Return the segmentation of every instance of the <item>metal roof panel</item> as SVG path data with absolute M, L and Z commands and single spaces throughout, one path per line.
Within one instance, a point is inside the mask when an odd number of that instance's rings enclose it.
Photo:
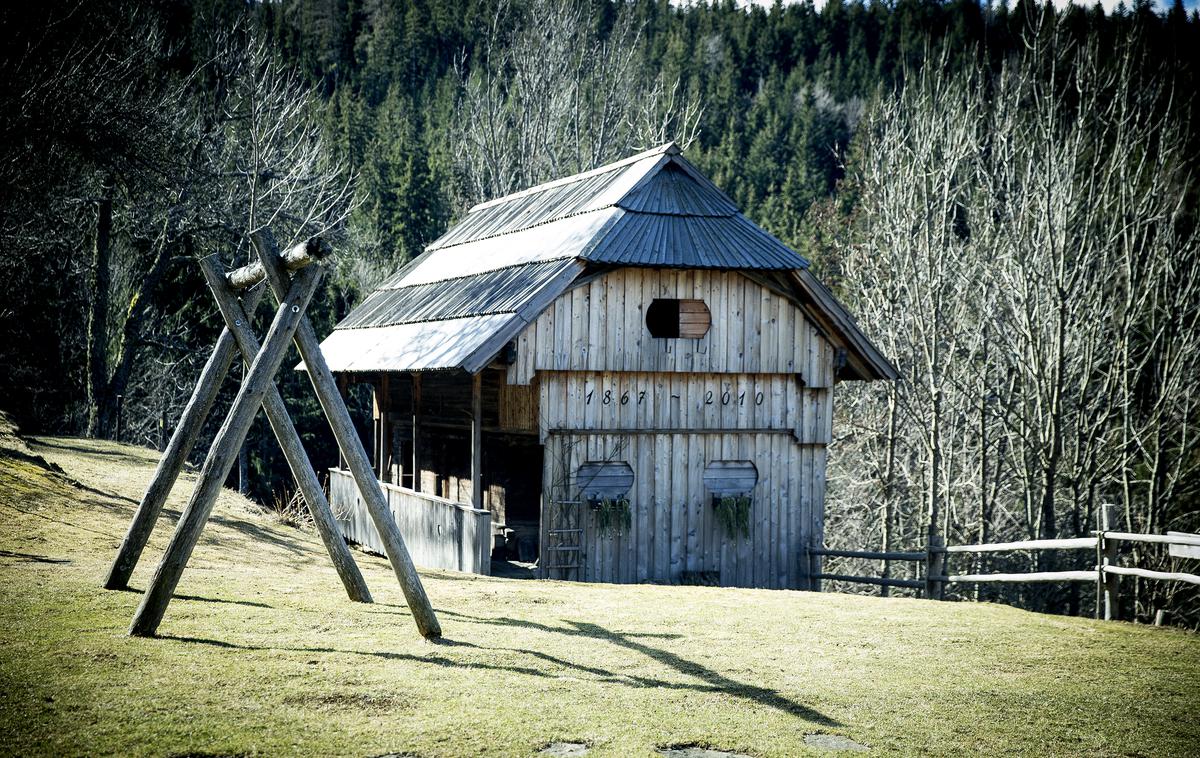
M 424 260 L 410 269 L 403 278 L 390 280 L 394 287 L 424 284 L 476 274 L 526 263 L 578 257 L 592 244 L 608 222 L 624 213 L 620 208 L 609 207 L 572 216 L 514 232 L 431 251 L 423 256 Z
M 614 222 L 612 227 L 593 248 L 579 256 L 588 261 L 628 265 L 698 268 L 716 268 L 754 270 L 791 270 L 807 268 L 809 264 L 804 258 L 739 214 L 728 216 L 686 216 L 628 211 Z
M 534 262 L 436 282 L 406 286 L 402 284 L 385 285 L 374 292 L 337 325 L 337 329 L 354 329 L 500 313 L 514 313 L 534 295 L 565 270 L 578 265 L 570 258 L 546 262 Z
M 515 320 L 522 323 L 515 315 L 505 313 L 436 321 L 351 329 L 336 329 L 320 345 L 331 370 L 337 372 L 393 371 L 411 371 L 459 368 L 495 335 Z

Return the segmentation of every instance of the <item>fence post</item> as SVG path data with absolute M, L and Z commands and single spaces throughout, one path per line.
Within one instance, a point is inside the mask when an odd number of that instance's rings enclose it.
M 1104 620 L 1117 620 L 1119 613 L 1118 605 L 1119 575 L 1106 572 L 1105 567 L 1117 564 L 1119 544 L 1117 540 L 1108 539 L 1105 534 L 1112 529 L 1116 519 L 1116 505 L 1106 504 L 1101 506 L 1098 515 L 1100 522 L 1100 529 L 1097 542 L 1098 549 L 1101 553 L 1101 560 L 1097 570 L 1100 572 L 1099 583 L 1103 585 L 1104 604 Z
M 814 557 L 811 544 L 805 544 L 803 560 L 807 583 L 805 589 L 815 592 L 820 592 L 820 587 L 819 580 L 816 578 L 814 570 Z
M 925 598 L 939 600 L 944 599 L 944 583 L 935 578 L 945 574 L 946 559 L 947 554 L 938 549 L 942 547 L 942 541 L 937 534 L 932 533 L 928 536 L 926 554 Z

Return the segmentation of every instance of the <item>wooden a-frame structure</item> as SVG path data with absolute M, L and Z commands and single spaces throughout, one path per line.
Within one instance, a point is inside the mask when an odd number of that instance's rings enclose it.
M 229 369 L 239 352 L 249 366 L 234 402 L 208 452 L 195 487 L 128 631 L 135 636 L 154 636 L 260 404 L 263 408 L 350 600 L 372 603 L 370 592 L 341 535 L 328 502 L 273 380 L 291 340 L 297 345 L 318 398 L 343 456 L 357 483 L 420 633 L 427 638 L 441 637 L 440 626 L 357 433 L 305 312 L 323 271 L 317 263 L 330 249 L 316 237 L 281 254 L 273 237 L 265 231 L 252 236 L 259 262 L 226 274 L 210 259 L 201 259 L 201 268 L 226 324 L 141 501 L 103 586 L 109 589 L 125 589 L 179 473 L 195 443 Z M 264 279 L 280 304 L 261 346 L 249 322 L 262 296 Z

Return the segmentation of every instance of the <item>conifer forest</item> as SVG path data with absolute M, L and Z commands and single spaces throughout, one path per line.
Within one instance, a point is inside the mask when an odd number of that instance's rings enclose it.
M 251 234 L 268 227 L 284 242 L 321 234 L 335 249 L 331 270 L 308 310 L 319 336 L 477 202 L 617 160 L 671 140 L 753 220 L 806 257 L 900 374 L 899 381 L 839 384 L 829 461 L 825 546 L 850 550 L 921 550 L 932 532 L 953 544 L 1088 536 L 1102 505 L 1113 504 L 1127 532 L 1200 531 L 1200 31 L 1195 4 L 1086 5 L 935 0 L 674 3 L 666 0 L 48 0 L 0 7 L 0 321 L 0 406 L 30 433 L 90 435 L 158 448 L 166 442 L 222 324 L 195 259 L 216 256 L 227 269 L 252 261 Z M 268 426 L 257 420 L 231 482 L 264 504 L 285 509 L 296 493 Z M 293 351 L 277 381 L 317 472 L 337 463 L 337 451 Z M 956 587 L 957 596 L 1058 613 L 1092 614 L 1092 589 L 1045 584 Z M 1165 608 L 1173 625 L 1200 626 L 1200 587 L 1132 579 L 1124 617 L 1148 621 Z M 961 557 L 963 572 L 1090 568 L 1096 556 L 1086 553 Z M 845 559 L 841 570 L 915 579 L 914 565 Z M 1165 550 L 1145 544 L 1136 565 L 1174 571 Z M 364 435 L 369 434 L 370 394 L 353 395 Z

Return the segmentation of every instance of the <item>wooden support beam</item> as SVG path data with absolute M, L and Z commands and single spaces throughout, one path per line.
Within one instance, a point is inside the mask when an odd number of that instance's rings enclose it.
M 305 321 L 304 310 L 316 289 L 321 273 L 320 268 L 307 268 L 298 273 L 289 291 L 283 298 L 264 341 L 262 350 L 257 354 L 205 461 L 190 500 L 180 518 L 175 532 L 134 617 L 129 633 L 136 636 L 151 636 L 156 632 L 188 560 L 210 515 L 223 483 L 236 459 L 238 451 L 283 359 L 292 336 L 299 325 Z
M 343 374 L 337 377 L 339 395 L 344 405 L 347 401 L 348 397 L 348 391 L 349 379 L 347 375 Z M 346 463 L 344 457 L 339 449 L 339 456 L 338 469 L 346 470 Z
M 302 242 L 279 254 L 279 259 L 288 272 L 293 272 L 329 256 L 332 252 L 332 247 L 318 236 Z M 235 290 L 243 290 L 262 281 L 266 275 L 261 262 L 256 262 L 227 273 L 225 277 L 230 287 Z
M 238 351 L 235 338 L 226 328 L 221 334 L 208 361 L 204 367 L 168 445 L 160 460 L 150 484 L 142 498 L 105 580 L 104 588 L 116 590 L 125 589 L 181 470 L 192 450 L 226 376 Z M 266 290 L 260 289 L 247 293 L 246 310 L 253 313 Z
M 374 524 L 381 537 L 387 556 L 398 579 L 419 632 L 426 638 L 441 637 L 440 626 L 395 521 L 392 517 L 380 483 L 374 478 L 371 463 L 354 427 L 345 404 L 341 402 L 336 383 L 321 352 L 320 345 L 307 318 L 302 318 L 295 331 L 294 339 L 321 405 Z M 276 245 L 269 233 L 264 231 L 254 235 L 254 242 L 267 274 L 267 278 L 277 297 L 282 297 L 286 289 L 285 268 L 276 255 Z
M 471 468 L 472 502 L 473 507 L 477 509 L 483 509 L 482 474 L 482 372 L 472 375 L 472 415 L 471 438 Z
M 351 601 L 370 603 L 372 599 L 366 583 L 341 534 L 331 508 L 278 390 L 272 383 L 265 393 L 263 404 L 269 422 L 310 512 L 318 532 Z M 232 330 L 242 354 L 247 361 L 252 361 L 261 348 L 250 326 L 250 319 L 236 299 L 236 295 L 211 259 L 201 259 L 202 271 L 215 297 L 228 329 Z
M 378 426 L 379 432 L 379 480 L 385 482 L 391 482 L 390 468 L 391 450 L 391 435 L 388 422 L 388 415 L 390 408 L 390 378 L 388 373 L 384 372 L 380 377 L 379 388 L 378 406 L 380 410 Z
M 411 397 L 412 409 L 412 489 L 416 492 L 421 492 L 421 479 L 419 451 L 420 408 L 421 404 L 421 373 L 412 373 L 412 393 Z

